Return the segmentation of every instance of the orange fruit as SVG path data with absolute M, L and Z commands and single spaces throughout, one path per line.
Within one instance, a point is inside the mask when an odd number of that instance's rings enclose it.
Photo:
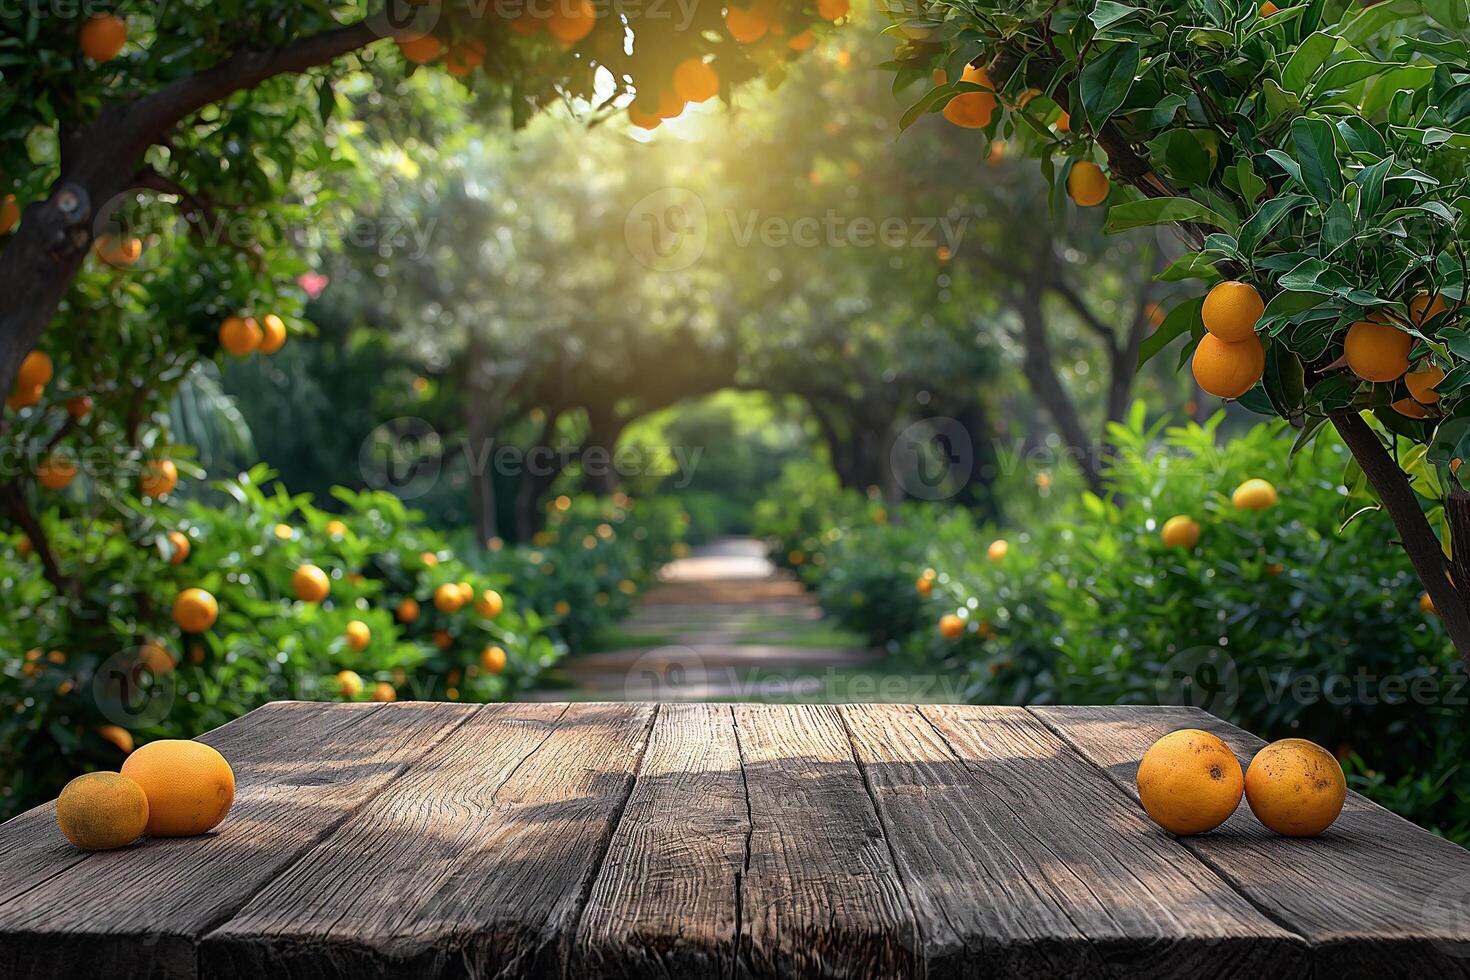
M 828 21 L 836 21 L 847 15 L 850 10 L 850 0 L 818 0 L 817 7 L 819 16 Z
M 8 398 L 6 403 L 11 409 L 18 410 L 36 405 L 42 400 L 45 390 L 44 386 L 39 385 L 26 389 L 16 388 Z
M 218 335 L 221 348 L 231 355 L 238 357 L 245 356 L 257 350 L 263 340 L 263 331 L 254 319 L 237 316 L 226 317 L 221 325 Z
M 46 385 L 52 380 L 54 373 L 54 365 L 48 354 L 38 350 L 33 350 L 26 355 L 16 373 L 14 385 L 18 388 L 29 388 Z
M 1232 503 L 1236 509 L 1260 511 L 1274 506 L 1278 500 L 1278 495 L 1273 485 L 1264 479 L 1254 478 L 1247 480 L 1237 487 L 1232 496 Z
M 464 605 L 466 600 L 462 590 L 454 583 L 446 583 L 437 587 L 433 596 L 434 605 L 440 612 L 451 614 L 459 611 Z
M 1424 362 L 1418 370 L 1407 373 L 1403 378 L 1413 400 L 1424 405 L 1431 405 L 1439 402 L 1440 396 L 1434 387 L 1445 378 L 1445 371 L 1432 363 Z
M 132 752 L 135 746 L 134 739 L 128 730 L 114 724 L 105 724 L 97 727 L 96 732 L 99 736 L 116 747 L 125 755 Z
M 331 520 L 326 524 L 325 529 L 328 536 L 334 539 L 339 539 L 345 536 L 348 530 L 344 522 L 337 520 Z
M 1336 820 L 1342 809 L 1346 798 L 1346 782 L 1341 766 L 1332 753 L 1310 741 L 1298 738 L 1288 738 L 1270 744 L 1258 752 L 1251 762 L 1245 776 L 1245 795 L 1252 811 L 1263 825 L 1281 835 L 1297 837 L 1315 836 L 1323 832 Z
M 175 621 L 185 633 L 199 633 L 211 628 L 218 616 L 218 604 L 212 594 L 200 588 L 189 588 L 180 593 L 173 605 L 172 614 Z
M 1143 756 L 1136 776 L 1140 800 L 1148 816 L 1170 833 L 1181 835 L 1199 834 L 1214 829 L 1234 814 L 1243 794 L 1243 775 L 1238 761 L 1223 741 L 1211 733 L 1197 729 L 1184 729 L 1167 734 L 1154 743 Z
M 73 778 L 62 790 L 56 805 L 57 822 L 64 836 L 75 846 L 84 850 L 107 850 L 123 847 L 135 841 L 145 830 L 150 818 L 150 803 L 144 789 L 134 780 L 116 772 L 94 772 Z
M 341 696 L 348 699 L 354 699 L 360 695 L 364 688 L 364 682 L 360 675 L 350 670 L 344 670 L 338 672 L 335 676 L 338 691 Z
M 559 0 L 554 6 L 552 14 L 547 20 L 547 31 L 565 47 L 570 47 L 585 38 L 594 28 L 598 16 L 591 0 Z
M 359 620 L 351 620 L 345 628 L 345 634 L 349 647 L 356 652 L 360 652 L 367 648 L 371 641 L 371 631 L 367 624 Z
M 385 682 L 379 682 L 374 685 L 371 699 L 375 702 L 383 703 L 396 701 L 397 698 L 396 691 L 392 684 Z
M 436 553 L 430 552 L 423 552 L 420 556 L 421 562 L 428 567 L 436 567 L 440 561 Z
M 308 563 L 298 567 L 293 574 L 291 582 L 293 591 L 298 599 L 305 602 L 316 603 L 324 601 L 330 595 L 330 579 L 320 567 Z
M 992 84 L 984 68 L 971 65 L 964 70 L 961 81 L 979 85 L 992 91 L 964 92 L 951 98 L 942 111 L 944 118 L 953 124 L 965 128 L 983 128 L 991 122 L 997 103 Z
M 480 666 L 486 673 L 498 674 L 503 671 L 507 663 L 507 655 L 505 650 L 496 644 L 483 648 L 480 657 Z
M 1161 541 L 1165 547 L 1191 549 L 1197 544 L 1201 535 L 1201 526 L 1188 515 L 1175 515 L 1166 521 L 1161 530 Z
M 800 51 L 806 51 L 813 47 L 815 43 L 815 36 L 808 30 L 795 35 L 788 40 L 788 47 L 793 50 Z
M 492 619 L 500 615 L 504 605 L 502 596 L 496 590 L 484 590 L 475 602 L 476 613 L 485 618 Z
M 222 821 L 231 807 L 235 791 L 235 777 L 230 765 L 216 749 L 196 740 L 164 739 L 151 742 L 134 751 L 123 764 L 121 773 L 135 781 L 147 796 L 148 812 L 146 831 L 150 836 L 165 837 L 191 836 L 207 832 Z
M 436 647 L 441 650 L 448 650 L 453 644 L 453 637 L 447 630 L 436 630 L 433 636 L 433 642 Z
M 946 614 L 939 619 L 939 632 L 943 638 L 952 640 L 961 636 L 965 628 L 964 620 L 956 614 Z
M 1264 312 L 1265 306 L 1257 290 L 1251 285 L 1235 281 L 1226 281 L 1218 284 L 1211 289 L 1205 298 L 1202 313 L 1203 322 L 1207 330 L 1220 340 L 1232 343 L 1242 342 L 1254 336 L 1256 325 Z
M 177 565 L 188 559 L 191 549 L 191 543 L 188 537 L 180 531 L 170 531 L 165 537 L 173 549 L 169 559 L 170 564 Z
M 173 656 L 162 646 L 156 643 L 147 643 L 139 648 L 137 655 L 137 662 L 151 673 L 158 675 L 167 674 L 173 671 L 176 666 Z
M 1400 414 L 1412 419 L 1422 419 L 1428 416 L 1429 410 L 1413 398 L 1406 397 L 1392 402 L 1390 407 Z
M 148 462 L 139 480 L 140 492 L 145 496 L 156 499 L 168 494 L 177 486 L 178 478 L 177 467 L 173 461 L 165 459 Z
M 1432 296 L 1426 293 L 1420 293 L 1409 300 L 1408 305 L 1411 321 L 1414 326 L 1421 326 L 1446 310 L 1447 306 L 1442 296 L 1436 294 Z
M 1097 164 L 1084 160 L 1075 163 L 1068 174 L 1067 183 L 1067 193 L 1077 205 L 1084 207 L 1094 207 L 1106 201 L 1110 191 L 1110 180 Z
M 719 91 L 719 76 L 713 67 L 698 57 L 694 57 L 683 60 L 675 69 L 673 76 L 673 92 L 686 103 L 696 103 L 703 102 L 717 95 Z
M 627 112 L 629 120 L 635 126 L 650 131 L 657 128 L 662 123 L 662 117 L 656 112 L 641 112 L 635 103 L 628 106 Z
M 1198 385 L 1207 392 L 1221 398 L 1237 398 L 1249 391 L 1263 375 L 1265 363 L 1264 350 L 1258 338 L 1253 335 L 1248 339 L 1237 343 L 1224 342 L 1212 333 L 1206 333 L 1200 340 L 1192 360 L 1192 371 Z
M 663 119 L 669 119 L 679 117 L 687 103 L 671 87 L 659 93 L 657 114 Z
M 63 490 L 74 480 L 78 470 L 76 462 L 67 456 L 51 452 L 37 467 L 36 476 L 42 486 L 50 490 Z
M 87 20 L 82 27 L 79 38 L 80 47 L 86 56 L 99 63 L 110 61 L 118 55 L 127 41 L 127 28 L 125 22 L 119 17 L 109 14 L 96 14 Z
M 1260 16 L 1264 18 L 1269 17 L 1279 12 L 1279 7 L 1271 0 L 1264 0 L 1259 9 Z
M 555 602 L 553 606 L 553 612 L 556 616 L 565 617 L 571 614 L 572 610 L 571 604 L 566 600 L 562 599 Z
M 434 60 L 440 53 L 443 47 L 442 41 L 432 33 L 410 37 L 399 38 L 396 42 L 402 54 L 407 60 L 419 64 L 425 64 Z
M 395 615 L 399 622 L 408 625 L 416 621 L 420 615 L 420 605 L 414 598 L 405 598 L 400 602 L 395 611 Z
M 71 398 L 64 404 L 68 415 L 74 419 L 80 420 L 90 415 L 93 409 L 93 402 L 90 396 L 83 395 Z
M 757 7 L 741 8 L 732 4 L 728 9 L 725 16 L 725 23 L 727 31 L 734 40 L 742 44 L 753 44 L 766 35 L 770 25 L 764 12 Z
M 268 313 L 260 322 L 262 335 L 258 350 L 264 354 L 272 354 L 278 351 L 284 344 L 287 338 L 287 331 L 284 323 L 278 315 Z
M 1408 356 L 1415 339 L 1393 325 L 1361 320 L 1351 326 L 1343 343 L 1349 368 L 1362 380 L 1373 382 L 1386 382 L 1396 380 L 1409 370 Z
M 1009 547 L 1008 542 L 1003 539 L 996 539 L 990 543 L 987 549 L 987 556 L 990 561 L 994 562 L 998 562 L 1004 559 L 1008 553 Z
M 20 221 L 21 213 L 15 194 L 0 196 L 0 235 L 8 234 Z

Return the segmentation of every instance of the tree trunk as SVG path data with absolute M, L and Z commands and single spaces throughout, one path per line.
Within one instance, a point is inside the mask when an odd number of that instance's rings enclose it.
M 1332 414 L 1331 420 L 1373 487 L 1399 534 L 1405 550 L 1461 658 L 1470 671 L 1470 603 L 1464 593 L 1470 592 L 1470 562 L 1460 574 L 1458 583 L 1451 581 L 1440 543 L 1430 526 L 1406 475 L 1358 412 Z M 1461 554 L 1470 548 L 1470 533 L 1463 536 L 1455 525 L 1458 520 L 1470 531 L 1470 499 L 1457 490 L 1445 504 L 1450 516 L 1455 553 Z
M 621 478 L 612 464 L 617 443 L 627 423 L 618 417 L 613 409 L 602 405 L 587 405 L 586 410 L 588 422 L 588 432 L 581 451 L 583 484 L 586 491 L 598 497 L 609 497 L 619 489 Z
M 547 490 L 552 486 L 563 470 L 563 459 L 552 444 L 561 409 L 548 411 L 541 434 L 526 457 L 526 466 L 520 474 L 516 498 L 516 528 L 518 541 L 526 541 L 542 526 L 544 514 L 540 504 Z M 538 455 L 536 450 L 547 450 L 544 456 Z
M 1071 453 L 1090 490 L 1099 495 L 1103 494 L 1103 484 L 1093 445 L 1081 421 L 1074 404 L 1056 372 L 1048 338 L 1039 293 L 1032 292 L 1015 302 L 1022 322 L 1025 340 L 1023 362 L 1023 370 L 1034 395 L 1046 410 Z

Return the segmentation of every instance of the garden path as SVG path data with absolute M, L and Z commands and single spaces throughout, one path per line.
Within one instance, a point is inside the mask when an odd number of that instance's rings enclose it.
M 806 702 L 913 701 L 916 693 L 908 678 L 882 672 L 883 653 L 825 620 L 816 601 L 793 577 L 771 565 L 759 540 L 730 537 L 695 547 L 688 557 L 670 562 L 660 572 L 660 584 L 646 592 L 635 614 L 602 638 L 595 650 L 568 659 L 557 669 L 554 686 L 524 695 L 525 700 L 796 701 Z

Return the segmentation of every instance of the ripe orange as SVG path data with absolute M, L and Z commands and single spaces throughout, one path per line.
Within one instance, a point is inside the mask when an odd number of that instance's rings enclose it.
M 218 604 L 212 594 L 200 588 L 189 588 L 180 593 L 173 605 L 172 612 L 174 620 L 185 633 L 199 633 L 211 628 L 218 616 Z
M 433 636 L 433 641 L 435 646 L 441 650 L 448 650 L 453 644 L 453 637 L 447 630 L 436 630 Z
M 946 614 L 939 619 L 939 630 L 942 637 L 951 640 L 956 639 L 964 633 L 965 623 L 962 618 L 954 614 Z
M 16 373 L 14 385 L 18 388 L 29 388 L 46 385 L 52 380 L 54 373 L 54 366 L 51 358 L 45 352 L 34 350 L 26 355 Z
M 400 602 L 395 611 L 395 615 L 399 622 L 406 625 L 414 623 L 420 617 L 420 605 L 414 598 L 405 598 Z
M 191 836 L 207 832 L 222 821 L 232 805 L 235 789 L 235 778 L 230 765 L 216 749 L 201 742 L 179 739 L 165 739 L 148 743 L 132 753 L 122 766 L 121 773 L 137 782 L 147 796 L 148 812 L 146 831 L 150 836 L 167 837 Z
M 147 643 L 139 648 L 137 655 L 137 662 L 152 674 L 159 675 L 171 673 L 175 669 L 176 665 L 173 657 L 167 649 L 156 643 Z
M 719 91 L 719 77 L 713 66 L 697 57 L 691 57 L 679 63 L 673 74 L 673 92 L 686 103 L 696 103 L 703 102 L 717 95 Z
M 726 13 L 725 22 L 727 31 L 734 40 L 742 44 L 752 44 L 764 37 L 770 26 L 765 14 L 758 6 L 743 8 L 731 4 Z
M 100 63 L 109 61 L 116 57 L 124 46 L 127 39 L 127 28 L 125 22 L 119 17 L 109 14 L 95 14 L 82 27 L 79 38 L 80 46 L 84 54 L 93 60 Z
M 1153 744 L 1143 756 L 1137 774 L 1137 784 L 1142 805 L 1149 817 L 1170 833 L 1184 835 L 1204 833 L 1217 827 L 1233 814 L 1243 796 L 1243 777 L 1240 765 L 1225 743 L 1215 735 L 1199 729 L 1184 729 L 1167 734 Z
M 262 337 L 258 348 L 261 353 L 269 355 L 278 351 L 284 344 L 287 338 L 287 331 L 284 323 L 278 315 L 268 313 L 260 322 Z
M 396 42 L 403 56 L 409 61 L 420 64 L 425 64 L 436 59 L 443 48 L 443 42 L 437 37 L 431 33 L 412 37 L 399 38 Z
M 134 739 L 128 730 L 114 724 L 105 724 L 97 727 L 96 732 L 99 736 L 116 747 L 125 755 L 132 752 L 135 746 Z
M 1161 541 L 1165 547 L 1191 549 L 1197 544 L 1201 535 L 1201 526 L 1188 515 L 1175 515 L 1166 521 L 1161 530 Z
M 140 492 L 145 496 L 156 499 L 168 494 L 177 486 L 178 478 L 177 467 L 173 461 L 165 459 L 149 462 L 140 477 Z
M 1408 356 L 1415 339 L 1393 325 L 1368 321 L 1361 321 L 1352 325 L 1347 334 L 1344 345 L 1348 366 L 1360 379 L 1372 382 L 1386 382 L 1396 380 L 1409 370 Z
M 927 596 L 932 593 L 933 585 L 933 580 L 922 576 L 916 580 L 915 585 L 916 592 L 921 596 Z
M 485 618 L 492 619 L 500 615 L 504 605 L 502 596 L 496 590 L 484 590 L 475 603 L 476 613 Z
M 263 333 L 259 325 L 254 319 L 237 316 L 226 317 L 219 329 L 218 336 L 221 348 L 231 355 L 238 357 L 246 356 L 259 348 L 263 338 Z
M 1256 754 L 1245 775 L 1245 795 L 1252 811 L 1265 826 L 1279 834 L 1296 837 L 1315 836 L 1323 832 L 1336 820 L 1344 805 L 1346 794 L 1345 778 L 1339 761 L 1324 748 L 1304 739 L 1288 738 L 1270 744 Z
M 1279 12 L 1279 7 L 1271 0 L 1264 0 L 1259 9 L 1260 16 L 1264 18 L 1269 17 Z
M 137 782 L 123 774 L 112 772 L 93 772 L 74 778 L 63 789 L 58 799 L 56 812 L 58 824 L 64 836 L 75 846 L 84 850 L 109 850 L 129 845 L 143 833 L 150 819 L 149 800 L 144 790 Z
M 392 684 L 385 682 L 379 682 L 374 685 L 371 699 L 375 702 L 383 703 L 396 701 L 396 691 Z
M 571 614 L 572 610 L 571 604 L 566 599 L 556 600 L 553 606 L 553 610 L 554 614 L 560 617 L 565 617 Z
M 165 535 L 173 550 L 169 558 L 170 564 L 177 565 L 187 560 L 191 551 L 191 543 L 188 537 L 180 531 L 172 531 Z
M 655 129 L 662 123 L 662 117 L 656 112 L 646 112 L 640 111 L 636 103 L 628 106 L 627 112 L 629 121 L 634 125 L 647 131 Z
M 1435 387 L 1445 378 L 1445 371 L 1431 362 L 1423 362 L 1417 371 L 1408 372 L 1404 377 L 1405 384 L 1414 400 L 1424 405 L 1431 405 L 1439 402 L 1440 396 Z
M 808 30 L 795 35 L 788 40 L 788 47 L 793 50 L 800 51 L 808 50 L 815 45 L 815 36 Z
M 371 641 L 371 631 L 367 624 L 359 620 L 351 620 L 345 628 L 345 635 L 349 647 L 356 652 L 360 652 L 367 648 Z
M 836 21 L 847 15 L 850 10 L 850 0 L 818 0 L 817 7 L 819 16 L 828 21 Z
M 344 522 L 337 520 L 331 520 L 326 524 L 325 529 L 329 537 L 335 539 L 339 539 L 345 536 L 348 529 Z
M 298 599 L 305 602 L 316 603 L 324 601 L 330 595 L 330 579 L 320 567 L 307 563 L 297 568 L 293 574 L 291 582 L 293 591 Z
M 50 490 L 63 490 L 74 480 L 78 470 L 76 462 L 64 454 L 50 453 L 38 466 L 36 472 L 37 478 L 42 486 Z
M 14 193 L 0 197 L 0 235 L 8 234 L 20 221 L 21 213 Z
M 354 699 L 360 695 L 364 688 L 364 682 L 360 675 L 350 670 L 338 671 L 335 677 L 339 694 L 345 698 Z
M 423 552 L 420 556 L 421 562 L 428 567 L 436 567 L 440 561 L 436 553 L 430 552 Z
M 437 587 L 433 596 L 434 605 L 440 612 L 451 614 L 459 611 L 464 605 L 466 600 L 463 592 L 456 583 L 446 583 Z
M 1420 293 L 1410 299 L 1408 305 L 1411 321 L 1416 326 L 1422 326 L 1446 310 L 1447 306 L 1442 296 L 1438 294 L 1431 296 L 1426 293 Z
M 45 390 L 44 386 L 38 385 L 28 389 L 16 388 L 7 399 L 6 405 L 14 410 L 30 407 L 36 405 L 42 400 Z
M 1232 494 L 1232 503 L 1237 510 L 1253 510 L 1258 511 L 1270 508 L 1277 503 L 1278 495 L 1273 485 L 1264 479 L 1255 478 L 1244 481 Z
M 1235 281 L 1226 281 L 1215 285 L 1206 296 L 1202 311 L 1202 319 L 1207 330 L 1220 340 L 1232 343 L 1243 342 L 1254 335 L 1256 325 L 1264 312 L 1265 306 L 1257 290 L 1251 285 Z
M 1207 392 L 1221 398 L 1237 398 L 1249 391 L 1264 374 L 1265 356 L 1261 342 L 1254 335 L 1238 343 L 1227 343 L 1210 332 L 1201 338 L 1192 361 L 1192 371 L 1198 385 Z
M 554 6 L 552 14 L 547 20 L 547 31 L 565 47 L 570 47 L 585 38 L 594 29 L 597 17 L 596 10 L 590 0 L 560 0 Z
M 90 396 L 83 396 L 72 397 L 64 404 L 70 418 L 80 420 L 90 415 L 93 409 L 93 402 Z
M 993 90 L 993 84 L 984 68 L 970 65 L 963 72 L 961 81 L 979 85 L 990 91 L 964 92 L 953 97 L 945 106 L 942 113 L 945 119 L 957 126 L 964 128 L 983 128 L 991 122 L 997 103 Z
M 987 549 L 987 556 L 990 561 L 994 562 L 998 562 L 1002 560 L 1007 556 L 1009 548 L 1008 542 L 1003 539 L 996 539 L 990 543 Z
M 503 671 L 507 663 L 507 655 L 505 650 L 496 644 L 483 648 L 480 657 L 480 666 L 486 673 L 498 674 Z
M 1084 160 L 1075 163 L 1068 174 L 1067 189 L 1069 195 L 1078 206 L 1090 207 L 1102 204 L 1108 197 L 1110 190 L 1110 180 L 1096 164 Z
M 1413 398 L 1406 397 L 1392 402 L 1390 407 L 1400 414 L 1413 419 L 1421 419 L 1428 416 L 1429 410 Z

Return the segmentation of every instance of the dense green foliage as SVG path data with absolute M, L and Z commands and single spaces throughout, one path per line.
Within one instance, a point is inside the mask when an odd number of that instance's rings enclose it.
M 1110 498 L 1082 493 L 1048 509 L 1043 517 L 1006 536 L 1010 548 L 999 561 L 988 557 L 988 544 L 1004 532 L 976 526 L 965 512 L 905 504 L 886 521 L 874 521 L 877 505 L 795 471 L 767 505 L 764 532 L 777 536 L 780 559 L 816 588 L 833 616 L 880 639 L 898 633 L 891 646 L 920 670 L 962 678 L 965 698 L 984 703 L 1197 703 L 1269 738 L 1297 735 L 1322 743 L 1347 758 L 1357 785 L 1412 818 L 1460 840 L 1470 836 L 1469 777 L 1458 760 L 1469 749 L 1462 722 L 1470 689 L 1440 626 L 1420 608 L 1420 589 L 1405 556 L 1382 543 L 1393 534 L 1384 515 L 1370 510 L 1338 528 L 1360 505 L 1340 490 L 1346 450 L 1326 439 L 1287 465 L 1284 426 L 1267 424 L 1221 445 L 1211 424 L 1145 429 L 1138 410 L 1128 425 L 1112 428 L 1117 456 L 1104 472 Z M 1259 476 L 1277 485 L 1280 502 L 1264 511 L 1237 510 L 1230 494 L 1243 481 Z M 1165 548 L 1159 527 L 1174 514 L 1190 514 L 1203 528 L 1197 547 Z M 945 614 L 958 614 L 966 626 L 959 638 L 943 638 L 937 624 Z

